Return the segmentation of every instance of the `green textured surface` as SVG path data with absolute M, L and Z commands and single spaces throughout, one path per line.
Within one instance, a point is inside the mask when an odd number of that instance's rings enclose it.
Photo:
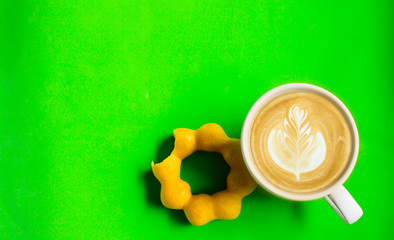
M 0 239 L 159 239 L 262 238 L 318 239 L 394 239 L 392 223 L 394 212 L 392 141 L 394 132 L 392 125 L 394 101 L 393 48 L 393 1 L 238 1 L 125 1 L 89 0 L 67 1 L 13 1 L 0 2 Z M 308 202 L 296 203 L 269 196 L 259 189 L 244 199 L 241 215 L 234 221 L 217 220 L 201 227 L 191 226 L 181 211 L 168 210 L 160 204 L 159 187 L 150 170 L 150 161 L 159 161 L 171 152 L 172 130 L 179 127 L 197 128 L 207 122 L 215 122 L 221 125 L 229 136 L 238 138 L 245 115 L 256 99 L 271 88 L 289 82 L 304 82 L 318 85 L 334 93 L 348 106 L 358 126 L 360 137 L 360 154 L 354 172 L 345 184 L 364 210 L 364 216 L 354 225 L 345 225 L 323 199 Z M 186 162 L 182 175 L 190 177 L 193 189 L 212 191 L 224 186 L 223 178 L 228 170 L 222 162 L 214 160 L 217 155 L 201 153 Z M 206 156 L 213 161 L 203 160 Z

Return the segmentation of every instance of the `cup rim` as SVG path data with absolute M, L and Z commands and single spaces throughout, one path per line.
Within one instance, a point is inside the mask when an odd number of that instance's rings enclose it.
M 292 83 L 281 85 L 270 90 L 264 94 L 253 104 L 246 117 L 242 128 L 241 137 L 241 147 L 244 161 L 249 172 L 258 184 L 265 189 L 273 194 L 286 199 L 298 201 L 307 201 L 321 198 L 328 195 L 344 183 L 353 170 L 357 160 L 359 149 L 359 136 L 355 122 L 350 112 L 342 102 L 334 95 L 328 91 L 320 87 L 311 84 L 301 83 Z M 333 184 L 321 190 L 310 193 L 296 193 L 286 191 L 277 187 L 264 178 L 255 165 L 252 156 L 250 145 L 250 139 L 251 129 L 260 109 L 271 100 L 281 95 L 294 92 L 303 92 L 314 93 L 324 97 L 332 103 L 337 106 L 339 110 L 345 118 L 349 126 L 350 131 L 353 144 L 349 162 L 342 174 Z

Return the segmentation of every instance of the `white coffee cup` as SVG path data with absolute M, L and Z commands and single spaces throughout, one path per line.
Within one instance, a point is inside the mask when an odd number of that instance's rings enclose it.
M 277 87 L 269 91 L 259 98 L 250 110 L 244 122 L 241 137 L 241 141 L 242 151 L 245 163 L 250 173 L 259 185 L 273 194 L 286 199 L 298 201 L 307 201 L 322 198 L 324 198 L 335 211 L 346 223 L 351 224 L 357 221 L 362 216 L 363 211 L 354 199 L 343 186 L 344 183 L 351 173 L 355 165 L 357 159 L 359 148 L 359 141 L 358 132 L 353 118 L 346 106 L 335 96 L 326 90 L 313 85 L 301 83 L 293 83 Z M 253 124 L 261 108 L 274 99 L 284 94 L 295 92 L 305 92 L 319 95 L 327 99 L 338 108 L 345 118 L 349 127 L 353 144 L 349 163 L 341 176 L 331 185 L 319 191 L 311 193 L 300 193 L 288 192 L 277 187 L 268 181 L 260 172 L 257 168 L 253 159 L 251 151 L 250 137 Z

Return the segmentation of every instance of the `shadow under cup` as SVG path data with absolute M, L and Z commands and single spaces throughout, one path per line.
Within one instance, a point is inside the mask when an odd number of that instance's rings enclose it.
M 319 87 L 313 85 L 300 83 L 293 83 L 280 86 L 271 90 L 258 99 L 256 103 L 251 108 L 245 120 L 242 131 L 241 140 L 242 149 L 244 160 L 249 171 L 259 185 L 277 196 L 292 200 L 301 201 L 313 200 L 327 196 L 334 192 L 344 183 L 354 168 L 357 158 L 359 145 L 358 134 L 354 120 L 349 111 L 341 101 L 335 96 L 329 92 Z M 255 121 L 260 112 L 260 110 L 272 101 L 282 96 L 291 93 L 308 93 L 320 96 L 329 101 L 340 113 L 344 119 L 350 132 L 350 146 L 349 159 L 337 177 L 328 185 L 310 192 L 300 192 L 288 190 L 280 187 L 264 176 L 264 175 L 257 165 L 252 153 L 251 144 L 251 132 Z

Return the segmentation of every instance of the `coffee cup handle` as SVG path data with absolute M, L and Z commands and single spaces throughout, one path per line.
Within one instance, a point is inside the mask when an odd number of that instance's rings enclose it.
M 333 209 L 347 224 L 351 224 L 357 221 L 363 214 L 363 212 L 361 208 L 358 204 L 346 189 L 342 186 L 340 186 L 340 187 L 330 194 L 324 197 L 324 198 Z

